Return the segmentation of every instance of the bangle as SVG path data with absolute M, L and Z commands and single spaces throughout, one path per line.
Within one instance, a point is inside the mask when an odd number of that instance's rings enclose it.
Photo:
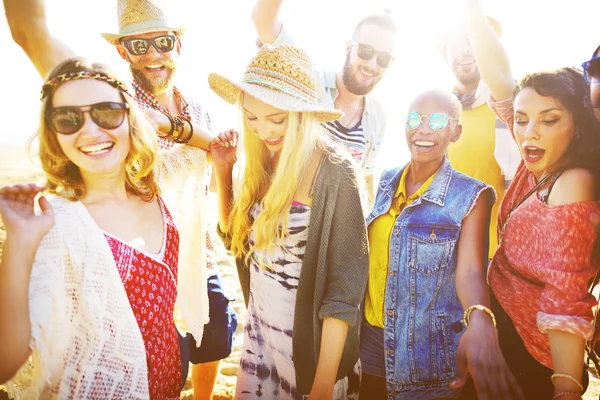
M 466 328 L 467 326 L 468 328 L 468 322 L 470 318 L 470 316 L 473 310 L 477 309 L 485 312 L 491 317 L 494 327 L 496 327 L 497 326 L 496 319 L 493 313 L 489 308 L 482 305 L 476 304 L 478 305 L 473 305 L 467 308 L 464 313 L 463 317 L 463 321 L 462 321 Z
M 190 127 L 190 131 L 187 137 L 187 138 L 184 139 L 178 138 L 174 140 L 177 143 L 183 144 L 187 144 L 189 142 L 193 135 L 193 126 L 191 120 L 185 119 L 183 120 L 184 124 L 186 122 L 188 123 Z M 182 127 L 182 135 L 184 131 Z
M 582 393 L 584 391 L 584 387 L 582 385 L 577 379 L 570 375 L 566 374 L 558 373 L 556 373 L 551 376 L 551 381 L 554 386 L 554 382 L 555 378 L 564 378 L 570 380 L 576 384 Z
M 575 395 L 579 397 L 581 400 L 581 395 L 579 392 L 571 391 L 563 391 L 558 393 L 557 393 L 551 398 L 554 399 L 552 400 L 557 399 L 565 395 Z
M 158 130 L 157 131 L 158 136 L 163 139 L 170 139 L 176 127 L 176 125 L 174 117 L 169 113 L 163 113 L 169 120 L 171 127 L 168 133 L 164 133 Z
M 177 143 L 183 134 L 184 130 L 184 120 L 181 116 L 177 115 L 174 115 L 175 127 L 176 125 L 174 132 L 173 130 L 172 135 L 170 139 Z

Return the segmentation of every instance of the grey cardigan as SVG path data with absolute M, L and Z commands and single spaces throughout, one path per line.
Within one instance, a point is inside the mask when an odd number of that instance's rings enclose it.
M 323 319 L 329 317 L 341 320 L 350 324 L 337 376 L 338 380 L 348 375 L 359 358 L 360 306 L 363 300 L 367 284 L 369 264 L 367 231 L 362 211 L 355 168 L 348 160 L 338 161 L 325 156 L 315 184 L 307 241 L 298 288 L 295 308 L 293 334 L 293 357 L 296 373 L 296 385 L 299 393 L 306 395 L 310 392 L 315 376 L 320 349 Z M 250 271 L 243 259 L 237 259 L 236 263 L 246 306 L 248 306 L 250 283 Z M 222 232 L 217 231 L 229 249 L 232 242 Z

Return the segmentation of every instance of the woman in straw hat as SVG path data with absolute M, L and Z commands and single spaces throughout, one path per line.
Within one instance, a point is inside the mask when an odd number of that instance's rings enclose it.
M 8 393 L 14 398 L 107 399 L 179 399 L 182 380 L 182 367 L 177 331 L 173 317 L 176 305 L 186 326 L 199 343 L 208 317 L 208 304 L 203 247 L 203 178 L 207 153 L 184 145 L 158 153 L 155 132 L 128 95 L 124 95 L 126 89 L 105 66 L 77 58 L 58 64 L 43 87 L 39 154 L 47 179 L 47 190 L 54 195 L 50 200 L 40 197 L 41 214 L 34 213 L 34 197 L 44 189 L 31 184 L 0 188 L 0 213 L 7 230 L 0 267 L 0 344 L 0 382 L 7 382 Z
M 239 276 L 248 310 L 248 316 L 235 398 L 271 398 L 294 399 L 309 395 L 314 398 L 345 398 L 350 392 L 348 376 L 358 360 L 359 307 L 366 287 L 368 264 L 366 228 L 361 209 L 356 169 L 349 156 L 340 154 L 327 140 L 319 123 L 338 119 L 342 113 L 318 104 L 314 75 L 310 61 L 305 52 L 294 47 L 265 45 L 251 61 L 241 82 L 236 83 L 214 73 L 209 76 L 210 87 L 226 101 L 239 106 L 243 123 L 242 138 L 246 161 L 238 196 L 233 200 L 232 169 L 235 159 L 236 134 L 230 132 L 219 135 L 221 146 L 215 141 L 212 149 L 220 202 L 219 228 L 228 246 L 237 258 Z

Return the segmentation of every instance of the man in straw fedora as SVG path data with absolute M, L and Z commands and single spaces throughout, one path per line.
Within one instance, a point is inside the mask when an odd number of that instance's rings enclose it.
M 438 52 L 444 59 L 456 79 L 452 92 L 460 99 L 463 109 L 461 123 L 463 127 L 460 141 L 451 144 L 448 149 L 448 158 L 455 169 L 494 187 L 497 194 L 497 200 L 492 210 L 490 226 L 490 242 L 488 258 L 492 258 L 497 246 L 497 212 L 505 191 L 520 161 L 520 154 L 505 124 L 498 119 L 487 103 L 490 97 L 490 91 L 481 78 L 464 23 L 453 21 L 450 25 L 443 27 L 438 33 L 436 43 Z M 500 37 L 502 31 L 499 22 L 488 16 L 488 21 Z
M 184 143 L 207 150 L 212 139 L 210 115 L 201 105 L 185 96 L 172 84 L 182 46 L 180 38 L 185 29 L 182 25 L 174 22 L 173 9 L 166 6 L 167 2 L 162 0 L 117 0 L 118 32 L 101 34 L 109 43 L 115 46 L 121 57 L 129 63 L 132 76 L 133 94 L 138 105 L 142 108 L 157 127 L 161 148 L 167 148 Z M 234 332 L 237 326 L 237 318 L 224 294 L 215 261 L 213 241 L 207 230 L 206 247 L 210 309 L 210 323 L 205 326 L 203 341 L 198 350 L 190 335 L 181 341 L 182 360 L 189 359 L 193 362 L 192 375 L 196 398 L 206 399 L 210 398 L 218 371 L 219 361 L 228 356 L 231 351 Z M 47 27 L 44 0 L 4 0 L 5 10 L 13 38 L 23 49 L 43 77 L 57 64 L 76 55 L 63 42 L 51 36 Z M 183 362 L 184 376 L 189 364 Z
M 370 15 L 362 19 L 355 28 L 351 38 L 346 44 L 346 61 L 339 71 L 327 71 L 315 70 L 317 79 L 321 101 L 343 111 L 345 115 L 338 120 L 323 124 L 332 138 L 346 147 L 362 168 L 370 205 L 374 194 L 373 177 L 377 155 L 381 147 L 385 131 L 386 116 L 381 106 L 370 94 L 394 61 L 393 52 L 395 41 L 396 27 L 387 10 L 383 15 Z M 283 44 L 294 44 L 292 38 L 278 17 L 283 0 L 258 0 L 252 13 L 252 19 L 256 28 L 259 42 L 272 44 L 276 46 Z

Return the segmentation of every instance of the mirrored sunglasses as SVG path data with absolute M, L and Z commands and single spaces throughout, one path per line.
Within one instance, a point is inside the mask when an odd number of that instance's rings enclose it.
M 410 112 L 406 118 L 405 125 L 407 129 L 412 130 L 416 129 L 422 124 L 424 119 L 427 119 L 430 127 L 432 130 L 437 131 L 444 129 L 447 127 L 450 120 L 458 120 L 450 117 L 446 114 L 441 112 L 432 113 L 431 115 L 422 115 L 416 112 Z
M 377 58 L 377 65 L 382 68 L 389 68 L 394 60 L 394 57 L 388 52 L 382 51 L 378 51 L 372 46 L 354 41 L 350 43 L 353 46 L 357 46 L 357 53 L 358 57 L 366 61 L 370 61 L 375 55 Z
M 600 56 L 597 56 L 581 64 L 583 69 L 583 73 L 585 80 L 589 83 L 600 83 Z
M 121 44 L 126 47 L 126 48 L 131 55 L 137 55 L 135 56 L 143 55 L 147 53 L 150 45 L 154 46 L 157 52 L 162 53 L 171 51 L 174 47 L 176 40 L 176 35 L 165 35 L 150 39 L 140 39 L 142 38 L 135 39 L 121 40 Z
M 81 129 L 84 123 L 84 113 L 89 112 L 91 119 L 95 124 L 104 129 L 116 129 L 122 124 L 129 108 L 128 103 L 108 102 L 102 102 L 94 104 L 80 107 L 76 106 L 68 106 L 53 108 L 49 108 L 46 113 L 46 119 L 48 123 L 54 131 L 60 134 L 69 135 L 76 133 Z

